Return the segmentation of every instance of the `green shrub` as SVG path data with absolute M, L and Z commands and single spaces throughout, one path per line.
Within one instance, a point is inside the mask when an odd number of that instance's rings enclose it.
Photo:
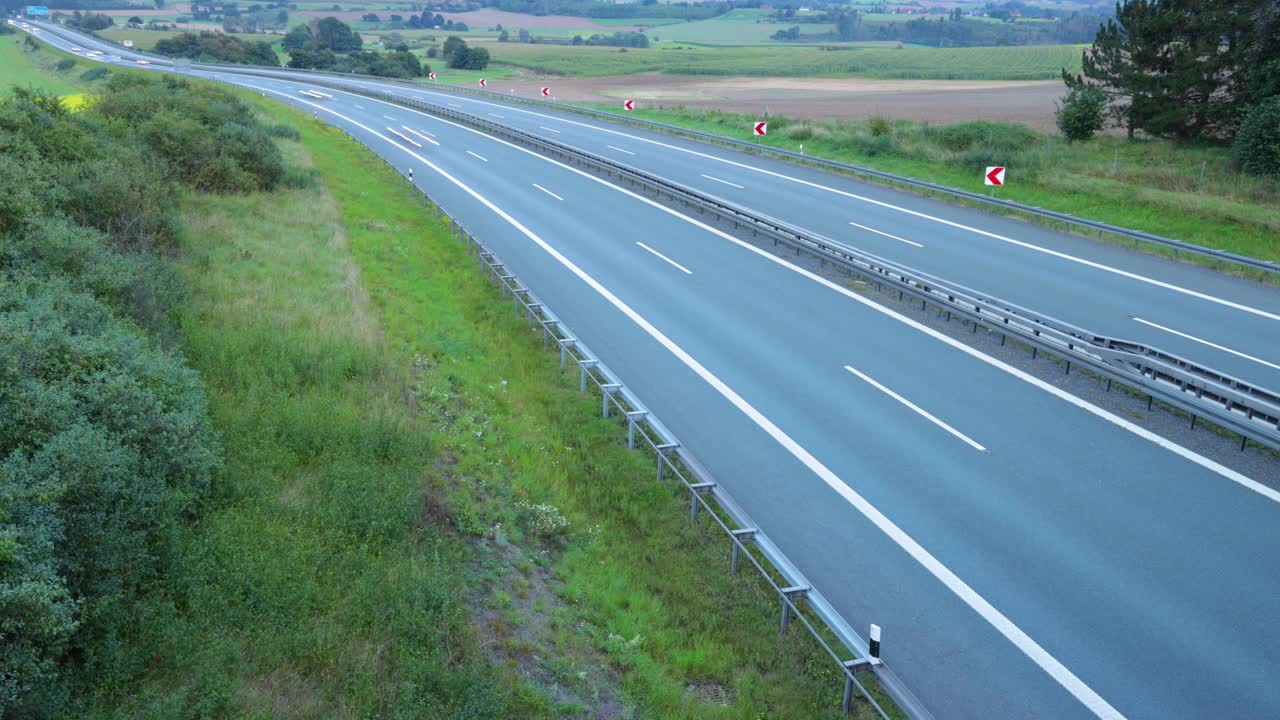
M 1094 86 L 1078 84 L 1073 86 L 1059 104 L 1055 112 L 1056 124 L 1068 141 L 1086 141 L 1105 126 L 1106 97 L 1102 90 Z
M 41 278 L 39 268 L 17 266 L 0 285 L 0 387 L 7 388 L 0 396 L 0 509 L 7 518 L 4 533 L 14 539 L 4 553 L 25 558 L 21 576 L 7 563 L 0 563 L 0 598 L 26 597 L 26 609 L 0 603 L 0 618 L 23 612 L 16 625 L 24 634 L 11 643 L 7 624 L 0 668 L 22 663 L 16 695 L 4 704 L 21 714 L 55 691 L 53 668 L 67 649 L 90 674 L 113 673 L 122 665 L 113 640 L 129 630 L 140 597 L 154 586 L 165 566 L 183 518 L 191 516 L 208 490 L 219 451 L 208 422 L 203 389 L 196 374 L 184 367 L 181 356 L 161 350 L 134 325 L 117 317 L 109 307 L 59 274 Z
M 892 131 L 892 125 L 888 118 L 880 115 L 876 115 L 868 119 L 867 124 L 868 129 L 872 135 L 877 137 L 889 135 Z
M 86 82 L 92 82 L 100 79 L 108 74 L 109 70 L 103 67 L 94 67 L 80 75 L 80 80 Z
M 76 66 L 76 60 L 69 58 L 65 58 L 56 63 L 55 67 L 57 71 L 62 72 L 67 71 Z
M 1035 132 L 1019 124 L 982 121 L 972 121 L 944 126 L 934 133 L 934 137 L 941 146 L 954 152 L 963 152 L 976 147 L 989 147 L 994 151 L 1009 152 L 1027 147 L 1036 142 Z
M 1235 161 L 1250 175 L 1280 176 L 1280 96 L 1274 96 L 1256 105 L 1250 109 L 1241 123 L 1232 148 Z

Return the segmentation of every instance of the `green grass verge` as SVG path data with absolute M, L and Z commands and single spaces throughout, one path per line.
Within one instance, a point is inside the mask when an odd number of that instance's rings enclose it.
M 26 34 L 0 36 L 0 86 L 7 87 L 11 85 L 34 88 L 60 95 L 83 93 L 89 85 L 78 80 L 80 74 L 100 64 L 82 60 L 75 60 L 72 56 L 54 52 L 41 42 L 38 50 L 25 50 L 23 44 Z M 58 70 L 56 66 L 59 60 L 72 59 L 75 64 L 67 70 Z
M 521 717 L 838 718 L 840 680 L 801 632 L 776 636 L 776 605 L 759 581 L 727 574 L 727 543 L 706 525 L 690 529 L 685 499 L 654 480 L 652 463 L 624 447 L 621 427 L 598 418 L 598 401 L 585 399 L 475 267 L 474 259 L 389 168 L 341 132 L 250 93 L 241 94 L 264 112 L 301 131 L 301 143 L 285 143 L 297 189 L 243 196 L 187 198 L 181 272 L 190 294 L 182 320 L 182 348 L 207 382 L 211 413 L 226 446 L 217 499 L 183 538 L 172 618 L 145 624 L 129 640 L 149 669 L 130 687 L 100 687 L 88 700 L 87 717 L 136 718 Z
M 975 192 L 986 192 L 982 177 L 986 165 L 1007 165 L 1007 185 L 998 191 L 1002 198 L 1267 260 L 1280 260 L 1280 181 L 1244 176 L 1232 167 L 1229 147 L 1208 145 L 1186 145 L 1160 140 L 1129 140 L 1109 136 L 1067 146 L 1058 135 L 1052 138 L 1017 125 L 998 123 L 972 123 L 970 134 L 977 136 L 975 144 L 958 149 L 945 126 L 884 120 L 875 134 L 872 121 L 797 120 L 772 115 L 764 145 L 815 156 L 868 167 Z M 743 140 L 754 140 L 750 130 L 754 115 L 675 107 L 638 109 L 633 116 Z M 616 112 L 616 106 L 592 105 L 594 109 Z M 1199 179 L 1202 167 L 1206 168 L 1204 184 Z M 987 138 L 992 137 L 993 150 L 987 150 Z
M 676 47 L 664 45 L 646 49 L 506 43 L 489 46 L 493 61 L 549 73 L 571 76 L 619 75 L 646 72 L 663 72 L 671 74 L 773 76 L 853 76 L 898 79 L 1029 80 L 1058 78 L 1062 68 L 1075 69 L 1080 64 L 1080 48 L 1068 45 L 931 49 L 927 48 L 850 48 L 831 51 L 816 47 Z M 666 40 L 670 28 L 653 31 Z

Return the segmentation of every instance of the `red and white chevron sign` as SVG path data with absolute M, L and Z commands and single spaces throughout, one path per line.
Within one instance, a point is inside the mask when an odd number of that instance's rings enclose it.
M 759 136 L 763 136 L 767 134 L 767 122 L 762 121 L 755 123 L 754 128 L 754 134 Z
M 434 81 L 435 79 L 436 81 L 436 73 L 434 72 L 429 72 L 429 79 Z
M 630 99 L 626 99 L 624 103 L 624 108 L 628 111 L 634 110 L 634 100 Z
M 478 81 L 481 88 L 482 88 L 486 87 L 487 83 L 486 84 L 486 79 L 482 78 Z
M 543 87 L 542 86 L 541 91 L 542 96 L 547 97 L 549 96 L 549 87 Z
M 985 181 L 985 185 L 992 186 L 1004 186 L 1004 181 L 1006 168 L 1001 166 L 986 167 Z

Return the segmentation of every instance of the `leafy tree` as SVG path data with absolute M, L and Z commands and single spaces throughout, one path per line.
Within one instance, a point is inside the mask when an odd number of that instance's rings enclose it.
M 1280 95 L 1275 95 L 1252 107 L 1245 116 L 1237 132 L 1233 147 L 1233 157 L 1247 173 L 1254 175 L 1280 176 Z
M 507 30 L 502 30 L 498 37 L 498 42 L 504 43 L 509 42 L 509 34 Z
M 334 17 L 326 17 L 314 22 L 312 32 L 316 44 L 335 53 L 353 52 L 362 49 L 362 39 L 346 24 Z
M 337 56 L 331 51 L 326 48 L 308 47 L 293 48 L 289 53 L 290 59 L 287 64 L 288 67 L 298 69 L 312 69 L 325 70 L 334 68 L 337 63 Z
M 314 44 L 315 38 L 309 25 L 303 24 L 290 29 L 284 36 L 282 40 L 282 46 L 286 53 L 290 53 L 294 50 L 304 48 Z
M 1106 95 L 1095 86 L 1080 83 L 1071 87 L 1058 106 L 1056 113 L 1056 125 L 1069 142 L 1088 140 L 1105 125 Z
M 467 46 L 466 42 L 462 38 L 455 36 L 451 36 L 444 42 L 441 54 L 450 67 L 455 67 L 452 63 L 453 56 L 460 50 L 466 50 Z

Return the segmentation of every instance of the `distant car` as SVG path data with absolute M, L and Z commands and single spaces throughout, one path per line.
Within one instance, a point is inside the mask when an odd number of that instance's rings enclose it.
M 78 47 L 72 47 L 71 50 L 78 53 L 82 51 L 82 49 Z
M 138 59 L 137 61 L 136 59 L 136 64 L 141 65 L 147 65 L 151 64 L 150 61 L 143 59 Z

